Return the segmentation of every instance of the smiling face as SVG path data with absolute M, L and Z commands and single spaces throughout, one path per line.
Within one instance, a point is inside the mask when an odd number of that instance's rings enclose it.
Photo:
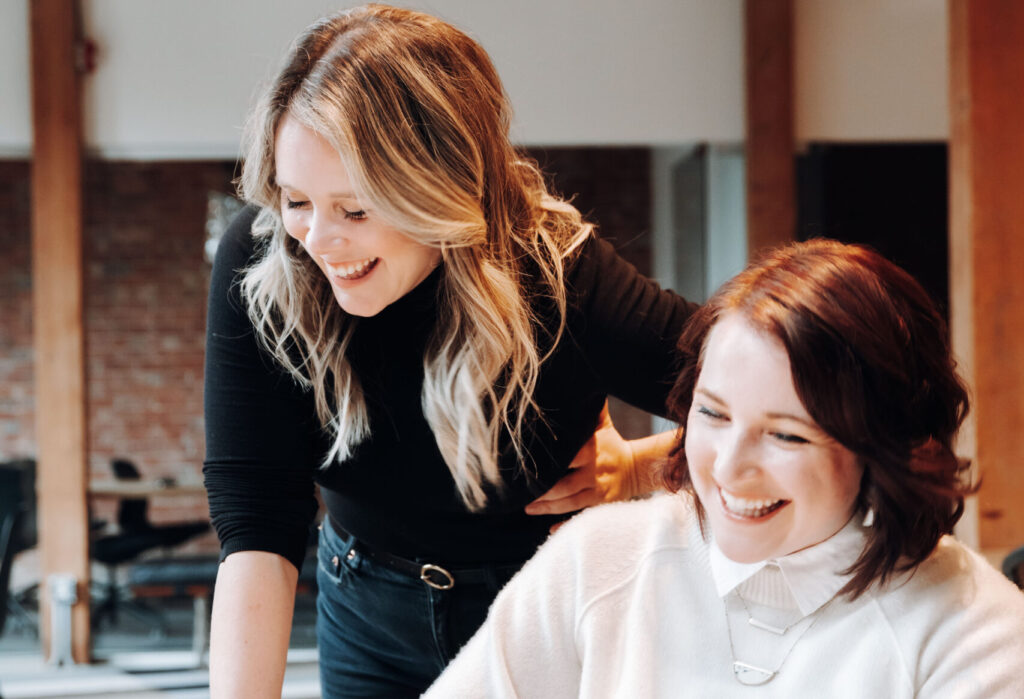
M 281 200 L 281 214 L 286 232 L 301 243 L 314 261 L 330 281 L 335 298 L 344 311 L 353 315 L 367 317 L 375 315 L 410 291 L 427 277 L 440 260 L 440 251 L 415 241 L 386 224 L 370 202 L 361 200 L 356 194 L 340 157 L 326 140 L 287 114 L 278 127 L 275 142 L 275 169 Z
M 685 454 L 695 491 L 706 511 L 715 540 L 726 557 L 745 564 L 787 555 L 823 541 L 843 527 L 853 513 L 863 470 L 855 455 L 821 430 L 805 409 L 794 388 L 788 355 L 780 340 L 758 329 L 738 313 L 726 313 L 710 330 L 686 425 Z

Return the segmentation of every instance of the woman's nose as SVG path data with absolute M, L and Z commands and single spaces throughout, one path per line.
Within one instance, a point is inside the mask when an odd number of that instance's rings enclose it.
M 310 255 L 323 257 L 328 256 L 331 252 L 344 244 L 345 238 L 339 227 L 327 217 L 319 215 L 315 211 L 310 218 L 304 242 L 306 248 Z
M 756 447 L 752 439 L 743 434 L 733 433 L 723 434 L 715 456 L 714 469 L 715 480 L 721 484 L 739 481 L 756 474 L 759 469 Z

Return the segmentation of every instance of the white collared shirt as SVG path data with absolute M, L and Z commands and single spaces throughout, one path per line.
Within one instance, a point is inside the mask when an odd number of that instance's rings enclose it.
M 855 515 L 844 527 L 823 542 L 780 558 L 775 558 L 751 564 L 738 563 L 726 557 L 712 538 L 709 547 L 710 568 L 718 596 L 724 598 L 736 589 L 747 602 L 783 609 L 799 609 L 802 617 L 812 614 L 836 595 L 853 576 L 841 574 L 854 563 L 861 553 L 866 541 L 865 531 Z

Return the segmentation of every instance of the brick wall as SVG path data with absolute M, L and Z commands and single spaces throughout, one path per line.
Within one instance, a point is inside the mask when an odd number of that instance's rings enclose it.
M 86 327 L 91 478 L 110 478 L 109 459 L 122 456 L 134 461 L 146 478 L 200 479 L 203 453 L 202 370 L 208 266 L 202 258 L 209 191 L 229 191 L 235 164 L 226 162 L 87 162 L 84 173 L 85 203 Z M 35 455 L 31 325 L 29 165 L 23 161 L 0 161 L 0 459 Z M 649 157 L 646 149 L 596 149 L 574 148 L 533 151 L 561 194 L 578 194 L 574 202 L 643 271 L 649 270 Z M 158 498 L 151 503 L 151 517 L 158 521 L 206 517 L 204 499 Z M 646 428 L 645 416 L 615 407 L 614 416 L 625 434 L 641 434 Z M 95 516 L 112 518 L 115 502 L 94 499 Z M 192 548 L 213 548 L 213 541 L 206 538 Z
M 35 453 L 34 444 L 31 327 L 32 310 L 29 225 L 30 169 L 27 162 L 0 162 L 0 456 L 7 458 Z
M 155 163 L 89 162 L 85 170 L 86 337 L 89 402 L 90 467 L 93 478 L 110 477 L 109 460 L 119 455 L 133 460 L 145 476 L 198 480 L 203 456 L 202 385 L 205 307 L 210 267 L 202 260 L 209 191 L 229 191 L 233 165 L 220 163 Z M 150 503 L 152 520 L 187 519 L 206 516 L 205 501 L 158 497 Z

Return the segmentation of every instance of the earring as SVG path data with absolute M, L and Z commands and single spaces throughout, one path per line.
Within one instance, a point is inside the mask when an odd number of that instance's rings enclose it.
M 869 506 L 866 511 L 863 519 L 862 524 L 865 527 L 869 527 L 873 526 L 874 522 L 875 514 L 873 508 Z

